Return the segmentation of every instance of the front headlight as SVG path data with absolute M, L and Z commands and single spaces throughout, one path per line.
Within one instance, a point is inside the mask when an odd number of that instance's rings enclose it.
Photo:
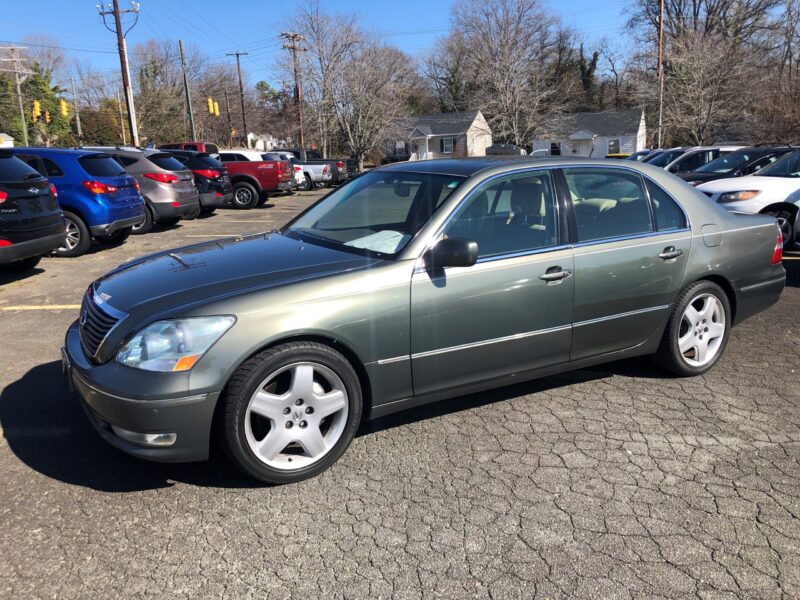
M 117 354 L 117 362 L 127 366 L 151 371 L 174 372 L 189 370 L 218 339 L 232 326 L 236 319 L 232 316 L 212 316 L 158 321 L 149 325 L 137 333 Z
M 717 201 L 719 203 L 724 203 L 742 201 L 753 199 L 762 192 L 759 190 L 747 190 L 743 191 L 732 192 L 721 194 Z

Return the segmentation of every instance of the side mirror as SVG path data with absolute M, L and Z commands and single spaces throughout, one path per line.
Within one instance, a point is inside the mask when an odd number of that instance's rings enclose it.
M 478 255 L 478 244 L 474 241 L 461 238 L 446 238 L 439 241 L 430 251 L 430 266 L 435 273 L 446 267 L 470 267 L 477 263 Z

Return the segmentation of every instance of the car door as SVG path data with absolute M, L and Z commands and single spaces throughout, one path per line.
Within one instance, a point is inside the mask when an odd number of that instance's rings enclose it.
M 497 176 L 472 192 L 454 213 L 443 229 L 442 237 L 469 239 L 478 242 L 478 263 L 470 267 L 446 268 L 439 274 L 419 265 L 412 276 L 411 297 L 411 350 L 414 393 L 418 395 L 451 389 L 567 361 L 569 357 L 574 279 L 572 252 L 566 241 L 566 231 L 562 230 L 564 205 L 560 207 L 551 172 L 544 168 Z
M 575 360 L 630 348 L 642 343 L 654 333 L 665 318 L 681 282 L 689 254 L 691 235 L 685 212 L 669 194 L 649 179 L 644 179 L 637 171 L 610 167 L 578 167 L 564 169 L 563 174 L 571 197 L 570 207 L 573 218 L 575 277 L 574 319 L 571 358 Z

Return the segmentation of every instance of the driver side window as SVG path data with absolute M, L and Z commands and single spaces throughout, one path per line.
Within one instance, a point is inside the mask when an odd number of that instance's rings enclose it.
M 537 170 L 532 172 L 505 176 L 491 181 L 475 191 L 444 230 L 446 237 L 468 239 L 477 242 L 479 258 L 529 251 L 555 246 L 558 242 L 558 222 L 555 195 L 550 171 Z

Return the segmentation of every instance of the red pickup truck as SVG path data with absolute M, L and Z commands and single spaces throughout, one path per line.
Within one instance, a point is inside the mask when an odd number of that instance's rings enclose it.
M 291 163 L 287 161 L 263 160 L 261 152 L 245 149 L 220 150 L 219 157 L 227 169 L 233 186 L 233 206 L 240 209 L 250 209 L 266 201 L 270 193 L 290 191 L 294 185 L 293 168 Z

